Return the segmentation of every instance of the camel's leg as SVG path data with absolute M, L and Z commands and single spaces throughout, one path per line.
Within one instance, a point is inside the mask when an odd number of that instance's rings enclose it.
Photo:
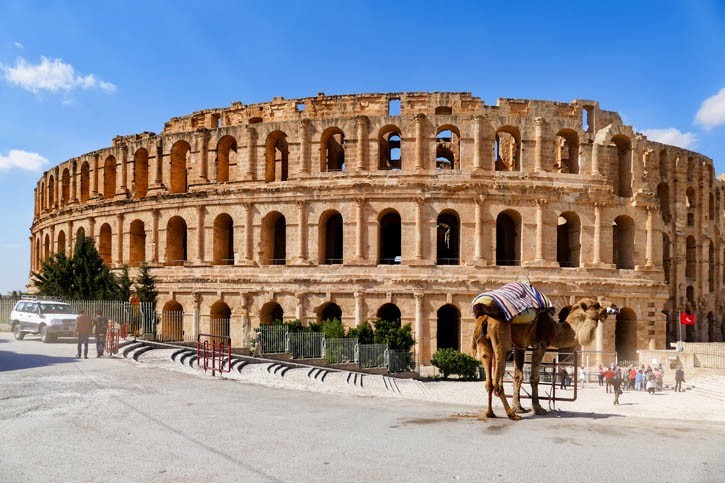
M 485 387 L 487 394 L 487 405 L 486 416 L 492 418 L 496 417 L 492 409 L 492 399 L 494 387 L 492 377 L 492 368 L 493 350 L 491 343 L 487 338 L 478 342 L 478 350 L 481 357 L 485 375 Z
M 525 350 L 520 348 L 514 348 L 514 360 L 515 364 L 514 381 L 514 386 L 512 402 L 512 409 L 518 413 L 525 413 L 530 411 L 522 407 L 520 401 L 520 396 L 521 386 L 523 379 L 523 371 Z
M 509 405 L 503 387 L 503 380 L 506 364 L 507 355 L 510 351 L 512 346 L 511 337 L 511 329 L 510 324 L 489 317 L 488 332 L 493 348 L 494 356 L 493 381 L 494 390 L 501 400 L 508 417 L 513 420 L 518 420 L 522 418 L 515 413 Z
M 531 360 L 531 370 L 530 381 L 531 389 L 532 407 L 536 415 L 545 415 L 548 411 L 541 407 L 538 395 L 538 387 L 540 378 L 539 373 L 542 361 L 546 351 L 546 347 L 540 347 L 533 350 Z

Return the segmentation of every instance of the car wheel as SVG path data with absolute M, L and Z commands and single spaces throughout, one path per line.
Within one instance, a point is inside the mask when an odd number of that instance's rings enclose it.
M 19 322 L 18 324 L 15 325 L 13 333 L 16 340 L 21 340 L 25 337 L 25 333 L 21 330 L 21 326 Z
M 53 341 L 53 337 L 47 333 L 47 327 L 43 326 L 41 330 L 41 341 L 44 343 L 48 343 Z

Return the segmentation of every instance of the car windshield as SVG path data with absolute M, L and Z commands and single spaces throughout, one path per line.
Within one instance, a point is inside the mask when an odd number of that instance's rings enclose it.
M 40 314 L 75 314 L 75 312 L 71 306 L 67 304 L 57 303 L 40 303 Z

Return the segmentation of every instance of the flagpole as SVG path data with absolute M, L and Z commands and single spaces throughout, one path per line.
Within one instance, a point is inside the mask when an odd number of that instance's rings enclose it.
M 682 311 L 678 312 L 678 322 L 677 320 L 678 326 L 678 339 L 677 352 L 682 351 L 682 323 L 681 312 Z

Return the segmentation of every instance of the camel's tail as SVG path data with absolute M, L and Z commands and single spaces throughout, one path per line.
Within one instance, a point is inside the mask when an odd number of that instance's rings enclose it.
M 472 348 L 475 354 L 477 350 L 477 345 L 480 340 L 486 337 L 488 316 L 482 315 L 477 317 L 472 338 Z

